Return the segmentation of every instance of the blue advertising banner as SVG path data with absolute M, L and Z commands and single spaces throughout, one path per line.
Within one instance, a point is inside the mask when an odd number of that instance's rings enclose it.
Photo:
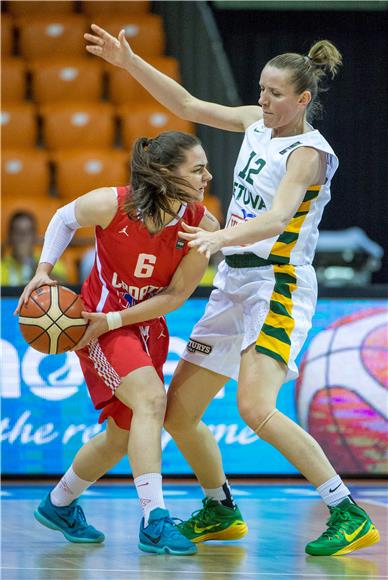
M 299 359 L 300 373 L 298 380 L 284 385 L 279 396 L 278 408 L 313 434 L 328 454 L 336 469 L 342 473 L 367 473 L 374 474 L 387 472 L 385 451 L 387 442 L 387 303 L 380 299 L 319 299 L 312 329 Z M 97 423 L 98 414 L 90 401 L 76 354 L 45 355 L 30 348 L 19 333 L 17 318 L 11 316 L 17 301 L 14 297 L 3 297 L 1 306 L 2 326 L 1 404 L 2 408 L 0 435 L 2 446 L 2 474 L 59 474 L 67 469 L 79 447 L 104 428 Z M 244 423 L 238 414 L 236 402 L 236 382 L 230 381 L 209 407 L 204 418 L 220 445 L 226 472 L 230 474 L 293 474 L 297 471 L 282 455 L 255 435 Z M 169 356 L 164 369 L 167 388 L 193 325 L 204 312 L 206 298 L 191 298 L 181 309 L 167 316 L 171 337 Z M 191 470 L 167 433 L 163 433 L 163 474 L 190 474 Z M 128 474 L 130 470 L 127 460 L 123 460 L 109 473 Z

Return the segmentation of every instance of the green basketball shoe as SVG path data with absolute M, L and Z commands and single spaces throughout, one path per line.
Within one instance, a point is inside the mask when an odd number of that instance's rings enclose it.
M 191 517 L 177 526 L 180 532 L 187 538 L 196 543 L 211 540 L 236 540 L 245 536 L 248 531 L 248 526 L 244 521 L 240 511 L 237 506 L 234 508 L 227 507 L 212 499 L 206 498 L 202 501 L 203 508 L 192 513 Z
M 315 556 L 320 556 L 343 555 L 379 542 L 380 536 L 378 531 L 373 524 L 367 513 L 360 507 L 349 499 L 345 498 L 339 505 L 330 508 L 330 517 L 327 522 L 328 529 L 317 539 L 307 544 L 305 549 L 306 553 Z

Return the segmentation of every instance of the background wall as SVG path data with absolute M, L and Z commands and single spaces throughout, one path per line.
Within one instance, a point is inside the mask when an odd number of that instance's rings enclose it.
M 324 114 L 322 120 L 314 121 L 314 125 L 323 133 L 333 147 L 340 159 L 340 166 L 332 184 L 333 200 L 325 210 L 320 229 L 341 229 L 357 225 L 365 230 L 372 239 L 387 248 L 386 214 L 387 210 L 387 164 L 388 156 L 387 121 L 388 81 L 387 70 L 388 38 L 387 11 L 306 11 L 220 10 L 212 3 L 214 13 L 241 97 L 244 104 L 257 103 L 260 71 L 267 61 L 275 55 L 285 52 L 299 52 L 305 55 L 314 41 L 325 38 L 331 40 L 343 54 L 344 66 L 336 79 L 330 83 L 330 91 L 323 95 Z M 386 251 L 383 266 L 374 276 L 373 282 L 388 283 L 388 251 Z

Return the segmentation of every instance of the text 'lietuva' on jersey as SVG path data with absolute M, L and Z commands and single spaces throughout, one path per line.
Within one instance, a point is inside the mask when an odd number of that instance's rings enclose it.
M 224 255 L 253 253 L 273 264 L 289 264 L 299 265 L 312 263 L 318 237 L 318 226 L 325 206 L 330 199 L 330 186 L 332 178 L 338 166 L 338 158 L 324 137 L 316 130 L 290 137 L 271 138 L 271 129 L 266 128 L 261 120 L 248 127 L 234 171 L 233 195 L 228 212 L 226 227 L 230 227 L 253 218 L 271 209 L 273 200 L 281 181 L 285 175 L 289 155 L 300 147 L 310 147 L 326 153 L 326 179 L 324 185 L 313 185 L 308 188 L 298 209 L 281 234 L 268 239 L 244 246 L 232 246 L 223 249 Z
M 199 203 L 182 204 L 178 213 L 180 220 L 174 219 L 159 232 L 155 234 L 149 233 L 142 220 L 131 220 L 122 209 L 122 204 L 130 191 L 129 187 L 118 187 L 113 189 L 117 192 L 118 209 L 111 223 L 104 229 L 99 226 L 95 229 L 96 247 L 96 256 L 94 265 L 82 288 L 81 295 L 87 309 L 91 311 L 106 312 L 124 309 L 149 298 L 168 286 L 180 262 L 190 249 L 187 243 L 178 237 L 178 232 L 181 228 L 180 222 L 181 218 L 189 225 L 198 226 L 205 212 L 204 206 Z

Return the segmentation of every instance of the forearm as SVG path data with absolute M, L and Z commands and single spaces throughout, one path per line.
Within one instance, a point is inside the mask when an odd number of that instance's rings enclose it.
M 180 296 L 176 293 L 163 293 L 163 292 L 154 296 L 120 312 L 122 321 L 122 325 L 130 325 L 157 318 L 175 310 L 181 306 L 186 299 L 186 296 Z
M 221 247 L 225 247 L 237 245 L 252 244 L 259 241 L 276 236 L 283 232 L 288 222 L 288 220 L 274 212 L 268 211 L 255 218 L 236 226 L 224 229 L 219 232 L 222 244 Z
M 129 74 L 135 78 L 149 93 L 163 105 L 179 117 L 193 121 L 196 120 L 191 116 L 190 105 L 195 99 L 187 90 L 174 80 L 159 71 L 137 55 L 133 55 L 127 62 L 125 67 Z
M 67 247 L 72 239 L 76 230 L 80 227 L 75 216 L 75 202 L 71 202 L 71 203 L 61 208 L 55 213 L 48 226 L 45 234 L 43 247 L 40 259 L 40 263 L 47 263 L 53 266 Z

